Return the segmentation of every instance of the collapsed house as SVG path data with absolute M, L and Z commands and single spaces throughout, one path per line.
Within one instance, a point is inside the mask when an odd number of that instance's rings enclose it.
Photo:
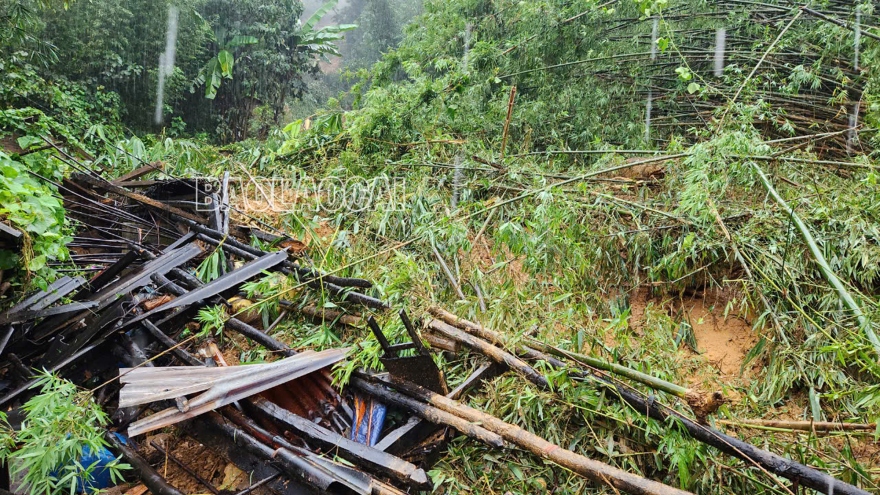
M 0 402 L 14 422 L 19 406 L 33 394 L 33 370 L 49 370 L 94 390 L 96 401 L 114 416 L 113 433 L 106 436 L 112 451 L 130 463 L 143 486 L 153 494 L 180 495 L 151 462 L 147 450 L 157 451 L 192 475 L 209 493 L 223 492 L 149 437 L 149 433 L 171 428 L 210 449 L 248 475 L 248 484 L 239 492 L 395 494 L 428 491 L 433 487 L 427 474 L 432 461 L 453 435 L 463 434 L 492 448 L 518 447 L 617 491 L 662 494 L 685 492 L 583 456 L 458 401 L 485 380 L 511 370 L 541 389 L 552 391 L 550 384 L 530 363 L 537 361 L 567 369 L 571 378 L 606 390 L 608 396 L 722 451 L 783 478 L 824 493 L 867 494 L 820 471 L 766 451 L 709 427 L 705 421 L 724 398 L 655 384 L 687 401 L 696 419 L 661 404 L 618 378 L 640 379 L 630 370 L 569 353 L 535 341 L 507 342 L 503 335 L 435 307 L 420 325 L 402 310 L 398 313 L 410 341 L 391 344 L 374 318 L 362 318 L 357 307 L 382 313 L 393 309 L 370 293 L 370 281 L 324 273 L 311 266 L 301 244 L 279 232 L 231 223 L 227 181 L 138 180 L 157 168 L 149 164 L 112 182 L 94 174 L 77 174 L 57 185 L 69 216 L 81 225 L 70 246 L 73 261 L 85 276 L 61 277 L 44 291 L 31 294 L 0 317 L 0 365 L 4 369 Z M 330 294 L 350 311 L 323 311 L 278 300 L 287 312 L 356 326 L 381 344 L 383 370 L 359 371 L 344 390 L 333 386 L 330 367 L 345 359 L 345 349 L 311 350 L 292 349 L 253 322 L 242 309 L 223 322 L 224 330 L 247 339 L 278 357 L 262 364 L 229 366 L 215 344 L 200 338 L 192 324 L 200 308 L 218 304 L 232 307 L 242 285 L 268 271 L 292 275 L 301 286 Z M 464 348 L 484 356 L 486 363 L 451 391 L 431 355 L 432 351 L 458 352 Z M 204 284 L 193 272 L 210 250 L 223 250 L 227 263 L 218 265 L 219 276 Z M 252 246 L 252 237 L 271 247 L 265 250 Z M 15 231 L 3 235 L 14 243 Z

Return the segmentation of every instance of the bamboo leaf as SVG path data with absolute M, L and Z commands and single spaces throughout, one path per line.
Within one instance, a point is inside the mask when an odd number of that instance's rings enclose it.
M 801 234 L 816 262 L 822 274 L 837 292 L 842 303 L 857 317 L 859 325 L 874 348 L 876 353 L 880 357 L 880 341 L 873 329 L 870 321 L 829 265 L 807 226 L 774 188 L 767 177 L 755 162 L 750 163 L 758 175 L 761 181 L 769 193 L 786 212 Z

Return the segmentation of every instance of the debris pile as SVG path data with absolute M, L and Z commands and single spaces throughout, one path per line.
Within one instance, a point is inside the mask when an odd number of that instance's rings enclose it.
M 420 328 L 403 310 L 398 313 L 411 341 L 391 344 L 374 318 L 365 319 L 364 339 L 369 328 L 382 347 L 384 372 L 358 371 L 345 391 L 333 387 L 329 367 L 345 359 L 346 349 L 292 350 L 249 318 L 246 304 L 223 323 L 226 329 L 272 351 L 279 359 L 264 363 L 229 366 L 217 346 L 200 338 L 192 323 L 199 309 L 219 303 L 234 308 L 242 284 L 269 270 L 292 275 L 303 285 L 332 294 L 344 305 L 386 312 L 388 305 L 369 294 L 370 281 L 332 276 L 311 268 L 304 247 L 293 239 L 230 222 L 226 182 L 137 180 L 157 167 L 148 165 L 112 182 L 91 174 L 76 175 L 56 185 L 63 195 L 68 213 L 81 226 L 70 247 L 79 270 L 93 277 L 62 277 L 45 290 L 32 294 L 0 317 L 0 364 L 3 368 L 0 402 L 14 420 L 23 402 L 34 393 L 33 368 L 54 371 L 93 391 L 99 404 L 113 414 L 115 433 L 107 433 L 108 444 L 131 465 L 144 488 L 157 495 L 181 494 L 149 460 L 148 450 L 159 452 L 216 495 L 222 491 L 147 434 L 169 427 L 201 444 L 248 475 L 239 492 L 397 494 L 431 490 L 426 472 L 450 436 L 461 433 L 493 448 L 518 447 L 596 482 L 627 493 L 669 494 L 685 492 L 573 452 L 458 401 L 484 381 L 510 370 L 541 389 L 553 391 L 547 380 L 532 364 L 537 360 L 565 370 L 577 381 L 601 388 L 612 398 L 764 471 L 824 493 L 857 494 L 867 493 L 817 470 L 763 450 L 707 426 L 706 419 L 725 400 L 718 394 L 704 395 L 621 366 L 570 353 L 530 339 L 509 343 L 503 335 L 434 307 Z M 452 391 L 422 338 L 448 353 L 464 349 L 484 356 L 486 363 Z M 694 412 L 694 420 L 623 383 L 622 377 L 685 399 Z M 193 274 L 210 249 L 226 253 L 217 277 L 205 284 Z M 327 316 L 313 307 L 300 308 L 281 300 L 289 311 L 320 318 Z M 265 251 L 250 245 L 252 236 L 280 249 Z M 347 325 L 360 325 L 360 315 L 338 314 Z

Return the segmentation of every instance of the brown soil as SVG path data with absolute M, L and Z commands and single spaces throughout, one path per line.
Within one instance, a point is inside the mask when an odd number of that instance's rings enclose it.
M 662 301 L 652 296 L 647 288 L 638 288 L 630 298 L 630 328 L 637 333 L 644 330 L 646 308 L 651 304 L 660 307 L 666 307 L 668 312 L 682 320 L 688 321 L 693 328 L 699 354 L 725 378 L 739 377 L 746 356 L 758 341 L 758 336 L 746 319 L 732 314 L 724 316 L 725 308 L 734 296 L 731 291 L 715 291 L 679 300 Z M 743 372 L 743 377 L 747 376 L 751 370 L 747 368 Z
M 695 298 L 683 301 L 681 305 L 682 316 L 687 319 L 694 331 L 698 352 L 702 355 L 725 376 L 733 377 L 739 375 L 747 354 L 758 341 L 758 337 L 747 322 L 743 319 L 730 315 L 724 318 L 724 310 L 728 300 L 721 296 L 710 299 L 702 298 Z
M 322 222 L 314 230 L 315 234 L 318 236 L 318 240 L 328 242 L 336 235 L 336 229 L 327 222 Z
M 636 290 L 635 293 L 630 296 L 630 314 L 629 325 L 632 330 L 640 334 L 646 325 L 646 310 L 648 306 L 652 301 L 650 299 L 650 290 L 646 287 L 641 287 Z
M 24 151 L 18 144 L 14 135 L 9 135 L 11 136 L 0 137 L 0 146 L 5 152 L 10 153 L 20 153 Z
M 185 494 L 204 494 L 210 492 L 203 484 L 182 469 L 174 462 L 149 445 L 153 441 L 183 463 L 204 480 L 210 482 L 216 489 L 237 491 L 249 486 L 249 478 L 247 473 L 243 472 L 223 458 L 213 453 L 210 449 L 189 438 L 179 438 L 166 433 L 161 433 L 148 437 L 144 442 L 144 455 L 148 458 L 159 473 L 164 476 L 170 484 Z M 259 490 L 255 490 L 256 495 L 260 495 Z
M 500 256 L 492 252 L 493 247 L 491 239 L 482 236 L 477 244 L 473 244 L 473 238 L 471 238 L 472 246 L 470 252 L 459 251 L 459 255 L 462 263 L 462 271 L 465 272 L 473 266 L 481 270 L 484 274 L 492 271 L 494 265 L 499 262 L 505 262 L 505 265 L 499 270 L 503 270 L 504 278 L 512 280 L 518 285 L 522 285 L 528 281 L 530 277 L 526 272 L 523 263 L 525 256 L 516 257 L 511 254 L 507 246 L 502 245 Z M 452 264 L 447 260 L 450 265 Z

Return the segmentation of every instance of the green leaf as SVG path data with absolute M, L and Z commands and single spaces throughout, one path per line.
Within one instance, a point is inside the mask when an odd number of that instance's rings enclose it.
M 10 163 L 3 163 L 0 167 L 0 171 L 2 171 L 2 175 L 11 179 L 15 179 L 19 174 L 18 168 L 14 166 Z
M 701 87 L 698 83 L 694 82 L 692 82 L 687 86 L 687 91 L 691 94 L 693 94 L 697 92 L 701 89 Z
M 6 270 L 15 267 L 18 263 L 19 257 L 15 252 L 8 250 L 0 250 L 0 269 Z
M 47 259 L 45 255 L 36 256 L 29 261 L 27 266 L 28 270 L 33 271 L 38 271 L 44 268 L 46 264 Z
M 216 57 L 215 57 L 207 64 L 203 70 L 206 77 L 206 90 L 205 97 L 208 99 L 214 99 L 222 81 L 221 77 L 222 77 L 218 61 Z
M 221 50 L 217 56 L 217 60 L 222 76 L 231 79 L 234 62 L 234 57 L 229 51 L 225 50 Z
M 669 40 L 666 38 L 658 38 L 656 42 L 657 45 L 661 52 L 665 52 L 667 49 L 669 45 Z
M 817 422 L 822 420 L 822 414 L 820 405 L 819 396 L 814 387 L 810 387 L 809 392 L 809 398 L 811 409 L 812 416 L 813 420 Z
M 686 82 L 692 79 L 693 75 L 689 68 L 682 66 L 683 67 L 678 67 L 675 71 L 678 75 L 681 80 Z
M 338 0 L 328 0 L 303 24 L 301 31 L 305 33 L 312 31 L 317 24 L 338 2 Z
M 256 44 L 259 42 L 257 38 L 253 36 L 239 35 L 235 35 L 226 45 L 226 49 L 233 48 L 243 46 Z
M 35 136 L 27 135 L 21 137 L 17 139 L 17 143 L 22 149 L 26 150 L 36 145 L 40 145 L 44 142 L 42 138 Z

